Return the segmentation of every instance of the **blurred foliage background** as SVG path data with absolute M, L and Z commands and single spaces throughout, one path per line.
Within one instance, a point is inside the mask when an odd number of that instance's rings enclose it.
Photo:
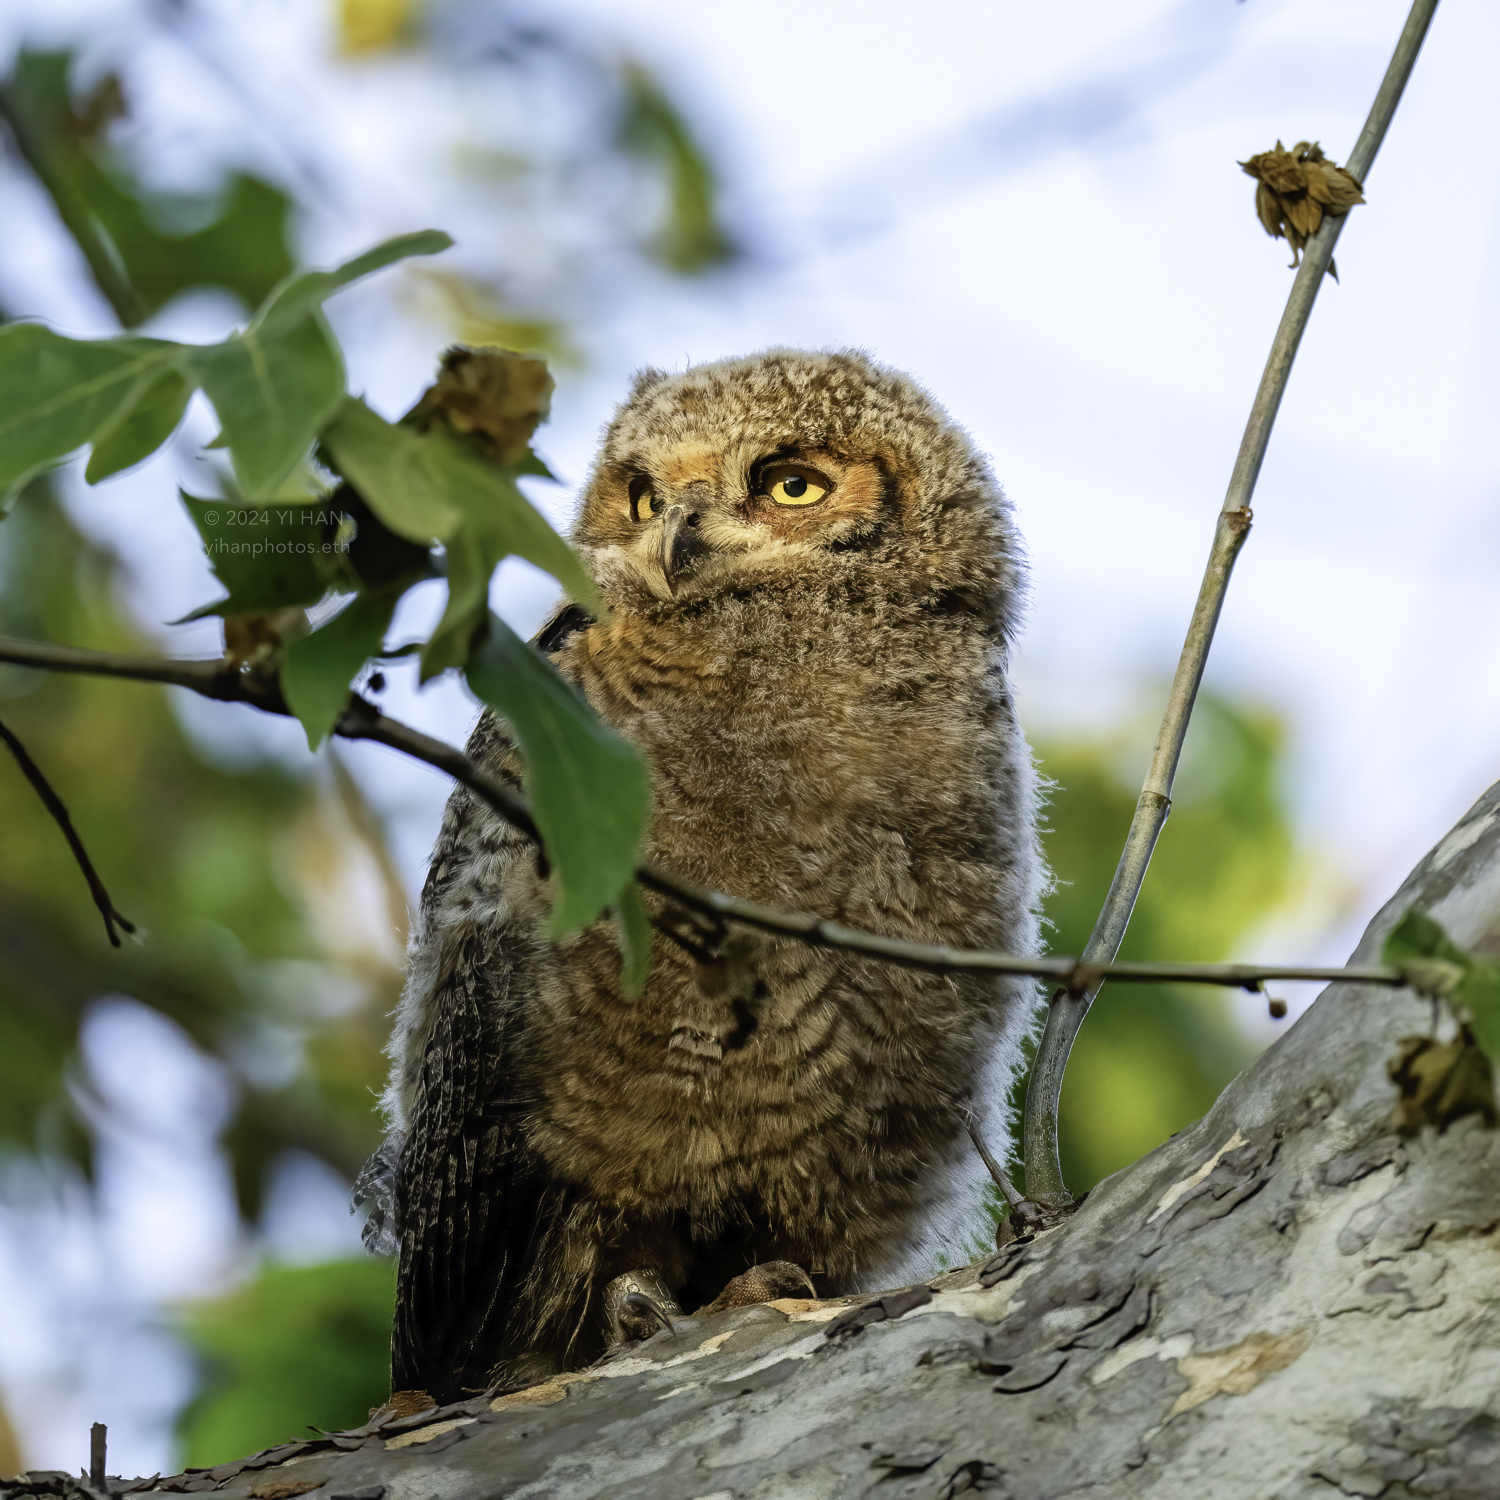
M 268 1174 L 287 1152 L 306 1152 L 350 1179 L 379 1136 L 372 1095 L 381 1083 L 385 1020 L 398 992 L 407 900 L 371 808 L 332 752 L 313 770 L 218 763 L 185 732 L 166 693 L 154 687 L 0 667 L 0 713 L 60 792 L 118 907 L 139 926 L 142 940 L 112 949 L 64 842 L 14 764 L 0 759 L 0 1140 L 14 1158 L 91 1180 L 99 1136 L 118 1127 L 79 1060 L 79 1033 L 95 1001 L 125 995 L 167 1017 L 223 1069 L 233 1099 L 221 1139 L 246 1227 L 254 1235 Z M 467 186 L 538 220 L 592 215 L 602 238 L 666 275 L 699 275 L 731 260 L 735 243 L 719 212 L 719 176 L 681 109 L 638 62 L 606 56 L 566 29 L 513 25 L 494 9 L 448 7 L 443 28 L 428 28 L 414 0 L 342 0 L 338 40 L 351 60 L 386 54 L 445 61 L 465 28 L 487 27 L 483 67 L 534 97 L 583 85 L 597 103 L 548 154 L 488 141 L 459 163 Z M 130 90 L 113 72 L 79 84 L 66 52 L 19 52 L 0 91 L 10 146 L 48 195 L 120 325 L 134 328 L 184 289 L 211 284 L 250 305 L 293 264 L 299 187 L 227 167 L 214 191 L 192 196 L 151 187 L 151 166 L 118 144 Z M 393 1282 L 389 1264 L 362 1259 L 296 1266 L 251 1261 L 252 1272 L 230 1293 L 172 1315 L 199 1358 L 199 1391 L 179 1418 L 180 1461 L 206 1466 L 302 1432 L 357 1423 L 386 1393 L 385 1353 Z M 1135 916 L 1123 956 L 1210 960 L 1227 956 L 1287 892 L 1292 845 L 1278 790 L 1279 729 L 1272 717 L 1204 697 L 1199 706 L 1175 807 Z M 1116 987 L 1104 991 L 1075 1050 L 1063 1099 L 1064 1167 L 1076 1191 L 1125 1165 L 1200 1115 L 1248 1056 L 1218 992 Z M 46 479 L 33 483 L 0 526 L 0 632 L 102 649 L 142 649 L 153 643 L 121 604 L 120 560 L 82 531 Z M 1038 746 L 1052 790 L 1046 846 L 1059 882 L 1048 904 L 1053 952 L 1079 952 L 1107 888 L 1139 787 L 1130 757 L 1150 742 L 1150 727 L 1132 724 L 1116 737 Z M 463 272 L 427 276 L 457 337 L 553 353 L 576 351 L 587 308 L 588 269 L 564 252 L 488 279 Z

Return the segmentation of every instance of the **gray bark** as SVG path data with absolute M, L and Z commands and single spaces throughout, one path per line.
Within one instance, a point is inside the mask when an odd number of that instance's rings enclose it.
M 1433 1032 L 1434 1005 L 1411 992 L 1337 983 L 1223 1095 L 1205 1119 L 1095 1189 L 1072 1219 L 979 1265 L 932 1280 L 932 1292 L 870 1304 L 835 1323 L 846 1307 L 782 1304 L 687 1321 L 568 1383 L 408 1419 L 161 1484 L 247 1497 L 277 1480 L 319 1482 L 317 1500 L 382 1486 L 385 1500 L 488 1500 L 492 1497 L 737 1500 L 949 1497 L 971 1490 L 1016 1500 L 1104 1496 L 1135 1500 L 1317 1500 L 1338 1496 L 1493 1498 L 1500 1485 L 1500 1137 L 1473 1118 L 1403 1141 L 1389 1129 L 1395 1091 L 1385 1068 L 1403 1036 Z M 1500 951 L 1500 784 L 1496 784 L 1421 864 L 1366 932 L 1354 961 L 1376 960 L 1386 931 L 1413 905 L 1433 914 L 1463 948 Z

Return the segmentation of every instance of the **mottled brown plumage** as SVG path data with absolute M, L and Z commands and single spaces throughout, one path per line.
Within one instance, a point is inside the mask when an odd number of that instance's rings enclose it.
M 372 1197 L 389 1181 L 395 1201 L 372 1216 L 372 1238 L 396 1231 L 402 1249 L 393 1381 L 446 1399 L 496 1381 L 528 1381 L 596 1357 L 607 1338 L 599 1298 L 609 1280 L 636 1267 L 656 1271 L 689 1313 L 754 1264 L 782 1260 L 807 1269 L 825 1294 L 931 1268 L 941 1250 L 964 1252 L 983 1235 L 984 1172 L 965 1135 L 965 1111 L 988 1112 L 995 1139 L 1035 999 L 1030 984 L 991 976 L 930 974 L 742 933 L 708 966 L 658 934 L 646 993 L 623 998 L 616 940 L 607 920 L 557 945 L 541 937 L 550 894 L 534 849 L 461 788 L 452 796 L 432 861 L 392 1051 L 391 1138 L 366 1175 Z M 573 536 L 614 613 L 602 624 L 562 611 L 539 640 L 600 713 L 647 752 L 656 796 L 646 855 L 707 886 L 905 938 L 1032 952 L 1039 879 L 1032 770 L 1004 673 L 1021 590 L 1021 560 L 1007 505 L 969 440 L 913 382 L 856 354 L 777 350 L 668 375 L 645 371 L 606 433 Z M 469 753 L 513 780 L 520 772 L 500 725 L 484 716 Z

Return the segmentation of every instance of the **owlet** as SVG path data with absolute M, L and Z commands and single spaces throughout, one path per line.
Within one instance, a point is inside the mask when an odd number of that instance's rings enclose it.
M 392 1384 L 447 1400 L 594 1361 L 612 1339 L 606 1287 L 631 1272 L 691 1313 L 752 1267 L 790 1261 L 826 1295 L 929 1271 L 942 1249 L 965 1259 L 984 1229 L 984 1172 L 965 1131 L 971 1109 L 997 1134 L 1037 999 L 1029 981 L 926 972 L 740 931 L 711 955 L 656 934 L 645 993 L 625 997 L 612 918 L 559 943 L 543 937 L 550 885 L 535 848 L 462 787 L 451 796 L 432 859 L 391 1049 L 390 1136 L 361 1183 L 376 1203 L 366 1240 L 401 1248 Z M 604 719 L 645 751 L 655 791 L 645 857 L 708 887 L 907 940 L 1034 953 L 1040 881 L 1034 776 L 1005 673 L 1023 590 L 1023 561 L 1007 501 L 968 438 L 915 382 L 858 354 L 774 350 L 669 374 L 644 370 L 605 433 L 572 537 L 613 613 L 605 623 L 563 608 L 536 642 Z M 485 714 L 468 753 L 499 775 L 520 775 L 504 726 Z

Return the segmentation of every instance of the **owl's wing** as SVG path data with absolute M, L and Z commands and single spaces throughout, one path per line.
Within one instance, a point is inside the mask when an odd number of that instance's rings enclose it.
M 517 1327 L 518 1299 L 528 1266 L 528 1242 L 536 1231 L 546 1195 L 546 1174 L 525 1141 L 526 1099 L 517 1096 L 517 1031 L 524 1028 L 525 1014 L 508 1019 L 504 1013 L 528 987 L 523 963 L 481 928 L 462 940 L 440 994 L 396 1178 L 396 1215 L 401 1234 L 398 1292 L 392 1339 L 392 1389 L 425 1389 L 441 1404 L 487 1388 L 497 1365 L 526 1345 L 525 1330 Z
M 528 1141 L 528 1120 L 535 1105 L 529 1054 L 543 945 L 537 934 L 541 890 L 535 848 L 462 787 L 451 797 L 422 898 L 421 920 L 393 1050 L 405 1132 L 393 1175 L 393 1215 L 400 1256 L 392 1349 L 393 1390 L 424 1389 L 442 1404 L 485 1389 L 495 1380 L 549 1374 L 531 1313 L 539 1241 L 567 1212 L 571 1189 L 554 1179 Z M 507 741 L 487 714 L 468 745 L 471 756 L 514 782 Z

